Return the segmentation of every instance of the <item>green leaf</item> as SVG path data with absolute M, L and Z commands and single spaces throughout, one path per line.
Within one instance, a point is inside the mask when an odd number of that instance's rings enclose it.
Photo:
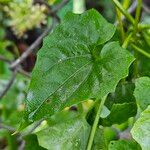
M 137 112 L 137 108 L 136 103 L 131 102 L 131 103 L 115 104 L 114 103 L 111 109 L 110 114 L 105 118 L 101 119 L 101 124 L 104 126 L 110 126 L 114 124 L 120 124 L 128 120 L 128 118 L 135 116 Z
M 134 95 L 138 104 L 142 110 L 146 109 L 149 104 L 150 106 L 150 78 L 148 77 L 142 77 L 138 79 L 137 79 L 135 84 L 136 86 L 134 93 Z
M 24 149 L 27 150 L 45 150 L 47 149 L 43 148 L 40 146 L 39 145 L 37 138 L 37 136 L 33 134 L 31 134 L 25 137 L 24 138 L 26 144 L 25 145 Z
M 101 98 L 108 94 L 109 92 L 113 92 L 119 80 L 127 76 L 128 72 L 128 68 L 134 59 L 132 55 L 127 51 L 120 47 L 118 42 L 114 42 L 108 43 L 103 47 L 99 45 L 109 40 L 113 35 L 115 31 L 114 26 L 110 24 L 96 11 L 92 9 L 86 12 L 81 15 L 76 15 L 72 13 L 68 13 L 65 17 L 64 21 L 59 25 L 55 29 L 52 34 L 48 35 L 44 42 L 43 48 L 39 51 L 37 60 L 36 65 L 32 74 L 32 78 L 27 98 L 26 105 L 27 111 L 29 115 L 29 119 L 35 120 L 52 115 L 57 112 L 63 110 L 66 106 L 70 106 L 90 98 Z
M 104 133 L 103 129 L 98 128 L 95 135 L 93 143 L 92 150 L 107 150 L 107 147 L 104 135 Z
M 63 119 L 63 122 L 66 122 L 67 120 L 71 120 L 71 119 L 79 117 L 79 115 L 81 115 L 78 111 L 74 111 L 66 110 L 68 111 L 63 111 L 55 114 L 46 120 L 49 125 L 53 125 L 61 123 Z
M 116 141 L 111 141 L 108 147 L 108 150 L 141 150 L 140 146 L 134 141 L 132 140 L 120 140 Z
M 0 107 L 1 117 L 1 121 L 5 124 L 9 125 L 15 128 L 19 126 L 17 125 L 20 124 L 21 119 L 22 121 L 24 106 L 25 94 L 25 90 L 28 82 L 27 81 L 27 80 L 16 78 L 15 82 L 14 83 L 10 89 L 6 94 L 0 101 Z M 2 76 L 0 76 L 0 95 L 8 83 L 9 80 L 5 78 Z
M 90 127 L 84 118 L 77 118 L 77 119 L 73 119 L 66 122 L 64 122 L 51 126 L 36 133 L 38 140 L 40 145 L 45 148 L 51 150 L 77 150 L 81 149 L 83 150 L 86 148 L 87 142 L 89 135 L 90 131 Z
M 150 62 L 149 64 L 150 59 L 149 58 L 144 56 L 145 55 L 140 55 L 140 57 L 138 57 L 138 72 L 139 76 L 146 76 L 150 77 Z M 150 39 L 150 33 L 148 31 L 150 30 L 143 30 L 141 36 L 141 38 L 140 38 L 138 43 L 135 44 L 138 44 L 139 47 L 145 51 L 145 52 L 150 53 L 150 41 L 149 43 Z
M 110 109 L 110 113 L 106 118 L 100 119 L 100 123 L 104 126 L 110 126 L 114 124 L 120 124 L 128 120 L 128 118 L 135 116 L 137 112 L 137 108 L 136 101 L 133 95 L 134 88 L 134 84 L 126 83 L 121 83 L 120 85 L 119 83 L 115 91 L 115 92 L 109 95 L 106 102 L 106 106 Z
M 120 82 L 117 86 L 114 93 L 109 94 L 109 96 L 107 97 L 105 105 L 106 105 L 110 110 L 114 103 L 115 104 L 120 104 L 133 102 L 136 103 L 136 100 L 133 94 L 134 92 L 135 87 L 134 83 L 127 83 L 129 82 L 124 83 Z
M 135 123 L 131 131 L 131 133 L 134 139 L 141 145 L 142 149 L 143 150 L 149 150 L 150 148 L 150 104 L 147 109 L 142 112 L 140 117 Z
M 109 127 L 104 127 L 100 126 L 97 130 L 95 135 L 93 143 L 92 150 L 108 150 L 108 146 L 110 142 L 110 141 L 118 139 L 117 138 L 117 133 L 113 128 Z
M 74 10 L 73 9 L 73 0 L 70 0 L 66 5 L 59 10 L 57 14 L 61 20 L 63 19 L 66 13 L 66 12 Z M 60 2 L 61 2 L 61 1 L 60 0 Z

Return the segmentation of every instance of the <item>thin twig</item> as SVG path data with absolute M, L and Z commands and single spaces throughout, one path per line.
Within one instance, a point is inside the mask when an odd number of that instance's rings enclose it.
M 30 74 L 21 68 L 18 68 L 18 73 L 20 73 L 20 74 L 25 76 L 30 79 L 31 78 L 31 74 Z
M 2 122 L 0 119 L 0 129 L 5 129 L 9 131 L 10 133 L 15 133 L 16 131 L 16 129 L 14 127 L 7 125 L 3 123 Z M 20 133 L 16 132 L 18 133 L 14 135 L 17 135 L 17 140 L 20 144 L 21 141 L 21 143 L 18 148 L 18 150 L 24 150 L 25 142 Z M 14 134 L 12 134 L 12 135 L 13 135 Z
M 28 72 L 24 71 L 21 67 L 19 67 L 15 70 L 19 71 L 17 72 L 29 78 L 31 78 L 31 76 Z M 0 61 L 2 61 L 8 63 L 10 65 L 12 61 L 5 57 L 1 55 L 0 56 Z M 11 69 L 11 71 L 12 71 L 12 70 Z
M 8 91 L 11 87 L 16 77 L 17 73 L 17 72 L 18 71 L 14 70 L 11 78 L 8 83 L 6 87 L 2 92 L 0 95 L 0 101 L 3 97 Z
M 5 57 L 1 55 L 0 56 L 0 61 L 3 61 L 7 63 L 10 63 L 10 60 Z
M 24 137 L 32 133 L 33 133 L 34 130 L 40 125 L 41 125 L 41 124 L 44 120 L 45 119 L 40 119 L 42 120 L 37 121 L 34 125 L 28 132 L 21 135 L 23 137 Z
M 16 131 L 15 128 L 12 127 L 4 124 L 2 123 L 0 123 L 0 130 L 2 128 L 7 130 L 11 132 L 15 132 Z
M 51 31 L 54 25 L 54 21 L 53 20 L 53 24 L 44 31 L 36 40 L 22 55 L 15 61 L 10 65 L 10 69 L 12 69 L 12 70 L 16 68 L 30 55 L 33 51 L 34 50 L 37 48 L 42 41 L 45 36 Z
M 24 52 L 21 56 L 10 65 L 10 68 L 13 69 L 17 68 L 17 66 L 21 64 L 31 53 L 35 50 L 42 41 L 45 36 L 53 29 L 53 27 L 55 24 L 56 18 L 57 20 L 59 19 L 55 17 L 54 16 L 52 25 L 45 30 L 41 35 L 42 36 L 39 36 L 35 42 Z M 53 11 L 50 12 L 51 16 L 53 14 L 56 14 L 58 10 L 59 10 L 67 3 L 68 3 L 69 0 L 63 0 L 63 2 L 56 6 L 54 10 L 53 8 Z

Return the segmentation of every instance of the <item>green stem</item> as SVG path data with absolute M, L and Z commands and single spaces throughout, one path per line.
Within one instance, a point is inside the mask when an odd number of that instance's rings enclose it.
M 117 8 L 122 12 L 122 13 L 128 20 L 129 21 L 134 25 L 135 23 L 134 19 L 130 14 L 129 12 L 125 10 L 118 0 L 112 0 Z
M 150 24 L 145 24 L 141 23 L 143 24 L 138 24 L 138 29 L 141 30 L 146 29 L 150 29 Z
M 123 48 L 127 48 L 132 37 L 133 33 L 130 33 L 126 39 L 125 40 L 122 46 Z
M 140 19 L 142 4 L 142 0 L 137 0 L 138 3 L 137 4 L 136 12 L 135 17 L 135 23 L 133 27 L 133 34 L 136 40 L 136 34 L 138 31 L 138 24 Z M 134 63 L 134 77 L 137 78 L 138 76 L 138 54 L 136 50 L 134 54 L 134 55 L 136 59 Z
M 97 127 L 99 120 L 102 109 L 106 99 L 106 96 L 104 96 L 101 101 L 99 100 L 100 101 L 99 106 L 95 119 L 92 127 L 91 132 L 89 139 L 88 146 L 87 145 L 87 150 L 91 150 L 94 138 Z
M 79 14 L 83 13 L 85 10 L 85 0 L 73 0 L 73 12 Z
M 131 1 L 129 0 L 124 0 L 122 5 L 124 9 L 128 9 L 128 8 L 130 5 Z
M 130 33 L 124 41 L 123 46 L 122 44 L 122 48 L 126 48 L 125 49 L 127 48 L 132 37 L 133 33 Z M 123 85 L 126 81 L 126 78 L 125 78 L 123 79 L 122 80 Z
M 123 42 L 125 38 L 125 34 L 122 20 L 121 19 L 121 14 L 119 10 L 117 9 L 119 8 L 116 8 L 117 18 L 118 21 L 121 34 L 122 42 Z
M 147 44 L 150 48 L 150 41 L 149 43 L 150 38 L 148 34 L 146 32 L 142 32 L 142 36 L 144 40 Z
M 142 0 L 138 0 L 138 2 L 136 11 L 135 20 L 134 29 L 134 33 L 132 34 L 136 35 L 138 28 L 138 23 L 140 19 L 141 10 L 142 6 Z
M 133 44 L 131 44 L 134 49 L 142 54 L 147 57 L 150 58 L 150 54 L 146 52 L 142 49 Z
M 139 73 L 139 71 L 138 67 L 139 69 L 138 64 L 138 54 L 137 50 L 134 54 L 134 55 L 136 59 L 133 64 L 134 65 L 134 69 L 133 74 L 135 78 L 137 78 Z

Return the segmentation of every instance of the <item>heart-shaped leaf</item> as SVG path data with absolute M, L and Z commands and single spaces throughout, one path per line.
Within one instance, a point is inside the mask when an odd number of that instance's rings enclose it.
M 35 120 L 52 115 L 56 112 L 60 111 L 66 107 L 76 103 L 78 103 L 89 98 L 101 98 L 108 94 L 109 92 L 113 92 L 119 80 L 127 76 L 128 72 L 128 68 L 134 59 L 130 53 L 119 46 L 118 42 L 114 42 L 108 43 L 103 46 L 98 46 L 109 40 L 113 35 L 115 31 L 114 26 L 110 24 L 96 11 L 92 9 L 80 15 L 76 15 L 72 13 L 68 13 L 62 23 L 56 27 L 52 34 L 48 35 L 44 42 L 43 48 L 39 51 L 37 60 L 36 65 L 33 71 L 29 90 L 26 103 L 27 113 L 30 119 Z

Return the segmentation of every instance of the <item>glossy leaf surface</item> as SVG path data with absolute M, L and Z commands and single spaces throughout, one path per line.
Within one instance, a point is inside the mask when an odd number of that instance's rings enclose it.
M 35 120 L 52 115 L 66 107 L 90 98 L 101 98 L 114 90 L 119 80 L 127 76 L 128 72 L 128 68 L 134 59 L 130 53 L 119 46 L 118 42 L 114 42 L 108 43 L 103 46 L 98 46 L 103 43 L 104 43 L 110 39 L 113 35 L 115 31 L 114 26 L 108 23 L 96 10 L 90 10 L 80 15 L 76 15 L 72 13 L 68 13 L 62 23 L 56 27 L 52 34 L 48 35 L 44 41 L 44 45 L 38 54 L 38 57 L 36 65 L 34 69 L 26 103 L 27 103 L 27 111 L 31 120 Z
M 60 123 L 53 126 L 51 126 L 36 133 L 40 145 L 45 148 L 51 150 L 72 150 L 78 150 L 80 149 L 85 150 L 86 148 L 87 142 L 89 135 L 90 131 L 90 127 L 84 118 L 78 118 L 77 119 L 73 119 L 69 121 Z
M 136 86 L 134 93 L 136 100 L 138 104 L 142 110 L 146 109 L 149 104 L 150 106 L 150 78 L 148 77 L 140 77 L 142 78 L 137 79 L 135 84 Z
M 111 141 L 108 147 L 108 150 L 141 150 L 140 146 L 134 141 L 132 140 L 120 140 L 116 141 Z
M 142 149 L 143 150 L 149 150 L 150 148 L 150 104 L 147 109 L 143 111 L 140 117 L 135 123 L 131 131 L 133 138 L 141 145 Z

